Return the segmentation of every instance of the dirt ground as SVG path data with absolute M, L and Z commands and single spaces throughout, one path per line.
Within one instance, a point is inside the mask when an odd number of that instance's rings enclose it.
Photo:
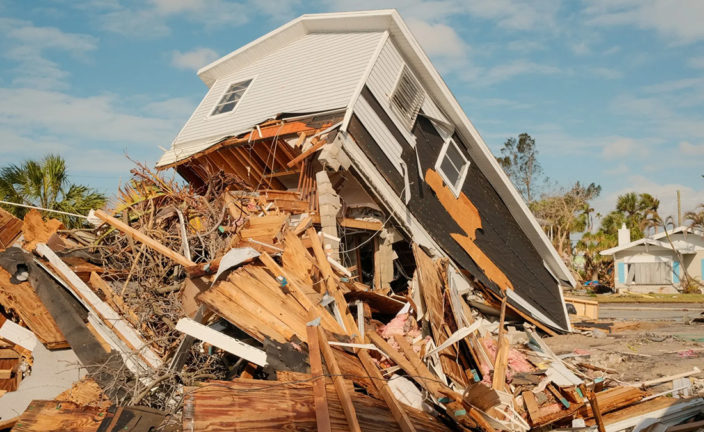
M 704 323 L 687 324 L 670 321 L 639 322 L 637 328 L 611 333 L 605 330 L 599 331 L 587 331 L 582 334 L 561 335 L 544 339 L 550 347 L 557 355 L 569 355 L 569 360 L 575 363 L 581 362 L 616 371 L 616 373 L 592 372 L 597 376 L 604 376 L 625 383 L 645 381 L 689 371 L 696 367 L 704 370 Z M 693 376 L 695 388 L 699 390 L 704 389 L 704 373 Z M 661 390 L 667 390 L 667 385 L 663 385 Z

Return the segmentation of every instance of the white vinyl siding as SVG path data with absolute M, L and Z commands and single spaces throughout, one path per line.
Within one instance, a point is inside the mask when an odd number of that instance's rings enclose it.
M 447 185 L 452 191 L 456 197 L 460 194 L 469 166 L 469 162 L 453 139 L 448 139 L 443 146 L 435 165 L 435 169 L 442 177 Z
M 374 66 L 367 81 L 367 85 L 371 92 L 387 113 L 399 130 L 411 145 L 415 145 L 415 138 L 408 128 L 403 122 L 400 117 L 391 107 L 390 101 L 400 75 L 402 70 L 406 64 L 390 38 L 384 45 Z
M 357 33 L 315 33 L 305 35 L 297 39 L 229 75 L 218 78 L 172 144 L 172 150 L 165 153 L 157 165 L 166 165 L 204 149 L 226 136 L 239 134 L 251 129 L 256 124 L 284 112 L 301 113 L 329 110 L 346 107 L 382 37 L 383 32 L 361 32 Z M 232 83 L 249 79 L 256 76 L 233 114 L 211 115 L 218 101 Z
M 377 115 L 364 97 L 359 97 L 354 108 L 354 113 L 387 157 L 401 174 L 403 174 L 403 169 L 401 165 L 402 161 L 401 155 L 402 151 L 402 147 L 395 138 L 384 123 Z

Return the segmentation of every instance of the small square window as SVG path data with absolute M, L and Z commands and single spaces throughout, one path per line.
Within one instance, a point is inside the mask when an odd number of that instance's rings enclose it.
M 233 111 L 250 84 L 252 80 L 248 80 L 233 84 L 229 87 L 216 106 L 211 115 L 219 114 Z
M 435 169 L 437 170 L 456 197 L 459 196 L 467 174 L 470 163 L 454 140 L 450 137 L 444 144 L 435 165 Z
M 393 110 L 404 124 L 408 130 L 412 129 L 425 97 L 425 93 L 421 86 L 406 65 L 404 65 L 396 86 L 390 98 L 391 106 Z

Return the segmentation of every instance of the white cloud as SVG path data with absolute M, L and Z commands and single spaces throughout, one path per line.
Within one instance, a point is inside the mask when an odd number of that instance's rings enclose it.
M 58 64 L 48 58 L 60 52 L 77 60 L 85 61 L 87 53 L 96 50 L 98 41 L 95 37 L 89 35 L 74 33 L 68 33 L 54 27 L 39 27 L 25 21 L 0 18 L 0 40 L 5 46 L 3 54 L 6 58 L 16 63 L 14 83 L 15 86 L 28 86 L 36 88 L 62 88 L 66 87 L 65 80 L 69 75 Z
M 684 155 L 693 156 L 704 156 L 704 143 L 696 144 L 692 144 L 687 141 L 681 141 L 678 146 L 679 151 Z
M 499 27 L 515 30 L 530 30 L 554 28 L 557 24 L 555 19 L 560 6 L 560 2 L 556 0 L 550 0 L 538 2 L 533 1 L 511 0 L 494 0 L 492 1 L 464 1 L 460 2 L 469 14 L 482 18 L 495 20 Z
M 618 79 L 623 77 L 623 72 L 611 68 L 601 67 L 594 67 L 588 69 L 588 72 L 598 77 L 606 79 Z
M 431 24 L 425 21 L 415 18 L 409 18 L 407 22 L 412 32 L 423 48 L 426 53 L 430 56 L 437 56 L 461 59 L 467 55 L 469 48 L 466 44 L 453 28 L 441 23 L 435 24 Z
M 654 30 L 661 36 L 677 43 L 690 43 L 704 39 L 704 27 L 702 23 L 704 19 L 704 3 L 700 0 L 600 0 L 589 2 L 585 11 L 591 24 L 602 26 L 632 26 L 646 30 Z
M 631 138 L 620 138 L 610 142 L 602 149 L 602 157 L 607 159 L 616 158 L 627 156 L 633 157 L 634 155 L 643 156 L 643 148 L 638 145 L 637 141 Z
M 481 73 L 480 84 L 485 85 L 490 85 L 511 79 L 520 75 L 552 75 L 561 73 L 560 69 L 554 66 L 542 64 L 526 60 L 517 60 L 512 62 L 491 67 Z
M 207 29 L 220 28 L 226 26 L 236 26 L 248 22 L 252 7 L 242 3 L 223 0 L 152 0 L 148 2 L 137 2 L 127 5 L 114 2 L 103 3 L 95 2 L 88 7 L 98 14 L 102 29 L 130 37 L 143 38 L 158 38 L 171 34 L 170 21 L 176 18 L 182 18 L 199 24 Z
M 574 53 L 578 55 L 585 55 L 590 53 L 591 52 L 591 48 L 589 46 L 586 41 L 580 41 L 580 42 L 573 44 L 572 44 L 571 48 Z
M 704 56 L 700 57 L 692 57 L 688 59 L 687 64 L 691 67 L 698 69 L 704 69 Z
M 219 56 L 214 50 L 207 48 L 197 48 L 190 51 L 183 52 L 179 51 L 173 51 L 172 53 L 171 64 L 177 68 L 191 70 L 197 70 L 217 59 Z
M 33 89 L 16 89 L 0 88 L 0 98 L 3 102 L 0 106 L 0 128 L 11 130 L 20 135 L 30 138 L 39 134 L 60 138 L 65 142 L 88 140 L 103 142 L 132 143 L 153 143 L 154 146 L 170 142 L 176 134 L 185 117 L 175 118 L 164 116 L 156 116 L 152 113 L 126 112 L 119 108 L 121 102 L 116 95 L 104 95 L 85 97 L 78 97 L 59 92 Z

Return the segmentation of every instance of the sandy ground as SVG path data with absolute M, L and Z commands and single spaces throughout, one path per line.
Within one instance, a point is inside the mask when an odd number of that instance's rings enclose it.
M 704 369 L 704 324 L 687 324 L 670 321 L 649 321 L 640 323 L 638 328 L 610 334 L 603 331 L 594 333 L 561 335 L 544 339 L 556 354 L 580 354 L 569 359 L 574 362 L 584 362 L 592 365 L 615 370 L 617 374 L 606 374 L 602 372 L 592 372 L 596 376 L 605 376 L 628 383 L 650 380 L 692 370 L 695 366 Z M 696 386 L 704 386 L 704 372 L 694 376 Z
M 22 381 L 17 391 L 7 393 L 0 398 L 0 420 L 6 420 L 17 416 L 24 412 L 26 408 L 32 400 L 51 400 L 65 390 L 69 388 L 84 375 L 83 370 L 78 368 L 79 361 L 74 352 L 69 349 L 65 350 L 49 351 L 39 342 L 33 352 L 34 364 L 31 374 Z

